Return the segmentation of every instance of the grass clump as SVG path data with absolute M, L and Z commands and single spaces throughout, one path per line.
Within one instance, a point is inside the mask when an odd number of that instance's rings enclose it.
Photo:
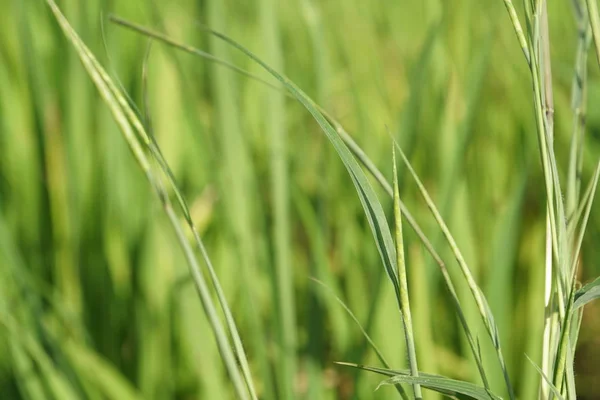
M 584 267 L 585 232 L 595 235 L 599 226 L 592 207 L 600 172 L 600 163 L 587 161 L 595 140 L 586 139 L 587 94 L 592 88 L 586 56 L 598 37 L 598 12 L 594 1 L 573 0 L 577 37 L 571 88 L 571 124 L 555 118 L 555 109 L 568 109 L 551 54 L 552 12 L 562 9 L 542 1 L 525 1 L 522 8 L 504 0 L 512 30 L 485 31 L 479 44 L 471 38 L 471 22 L 487 12 L 464 0 L 457 9 L 429 4 L 433 22 L 397 24 L 398 4 L 386 3 L 389 16 L 360 1 L 352 8 L 303 0 L 285 5 L 269 0 L 257 2 L 255 22 L 237 19 L 252 2 L 242 2 L 234 12 L 227 2 L 208 2 L 203 24 L 172 22 L 156 3 L 147 7 L 154 29 L 112 14 L 103 43 L 111 53 L 111 34 L 146 51 L 109 57 L 112 71 L 141 59 L 142 76 L 110 74 L 82 39 L 92 32 L 78 34 L 53 0 L 46 1 L 65 39 L 54 39 L 63 53 L 80 60 L 87 75 L 69 75 L 81 88 L 59 94 L 60 102 L 30 57 L 37 49 L 24 49 L 25 93 L 19 101 L 30 105 L 31 115 L 9 117 L 6 123 L 15 126 L 32 117 L 26 145 L 3 138 L 9 149 L 41 164 L 39 170 L 13 159 L 1 164 L 0 201 L 0 255 L 9 268 L 1 272 L 0 286 L 6 294 L 0 308 L 3 344 L 11 353 L 0 360 L 0 387 L 15 398 L 358 398 L 396 395 L 402 398 L 576 399 L 576 353 L 586 305 L 600 296 L 598 278 L 582 286 Z M 109 134 L 101 150 L 85 150 L 104 160 L 105 178 L 121 184 L 95 189 L 89 183 L 100 175 L 77 153 L 97 139 L 81 126 L 96 127 L 94 118 L 73 119 L 65 137 L 52 119 L 54 102 L 74 113 L 73 95 L 92 105 L 96 98 L 88 79 L 102 98 L 102 125 Z M 385 63 L 352 54 L 379 50 L 374 45 L 383 36 L 409 48 L 415 41 L 405 39 L 407 26 L 426 37 L 405 83 L 392 80 Z M 7 165 L 27 177 L 43 177 L 48 184 L 24 186 L 6 197 L 16 175 Z M 164 32 L 188 30 L 211 50 L 207 53 Z M 37 213 L 24 222 L 10 214 L 21 197 Z M 88 227 L 76 218 L 103 203 L 101 193 L 109 193 L 109 211 L 96 211 Z M 498 68 L 497 45 L 522 58 L 512 66 Z M 493 93 L 510 81 L 514 102 L 495 103 Z M 324 23 L 335 17 L 356 29 L 343 33 Z M 306 71 L 309 52 L 315 52 L 316 77 Z M 391 139 L 379 126 L 396 118 Z M 0 84 L 9 89 L 6 67 L 0 66 Z M 46 243 L 30 230 L 30 226 L 42 227 Z M 316 121 L 320 135 L 295 135 L 312 129 Z M 335 99 L 336 84 L 351 94 Z M 209 65 L 183 56 L 180 51 L 210 61 Z M 248 49 L 261 42 L 264 58 Z M 86 201 L 73 194 L 88 186 Z M 439 188 L 433 182 L 435 168 L 441 170 Z M 71 58 L 69 74 L 82 70 Z M 130 153 L 108 157 L 114 147 Z M 101 237 L 85 232 L 102 226 Z M 304 29 L 308 40 L 290 34 Z M 482 126 L 492 129 L 494 135 L 481 135 Z M 35 15 L 47 23 L 47 10 Z M 206 194 L 214 184 L 220 196 Z M 336 153 L 324 150 L 325 138 Z M 533 197 L 546 201 L 531 207 Z M 38 250 L 24 253 L 25 243 Z M 11 43 L 1 54 L 11 56 Z M 532 87 L 522 95 L 527 78 Z

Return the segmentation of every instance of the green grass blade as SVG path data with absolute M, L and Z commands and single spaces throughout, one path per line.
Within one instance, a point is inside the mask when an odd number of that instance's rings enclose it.
M 398 375 L 383 381 L 379 384 L 378 388 L 385 385 L 394 385 L 400 383 L 419 384 L 425 388 L 429 389 L 448 396 L 454 396 L 463 395 L 476 400 L 501 400 L 501 398 L 495 395 L 484 388 L 468 382 L 456 380 L 444 377 L 440 377 L 426 376 L 416 377 L 404 375 Z
M 401 315 L 403 323 L 409 362 L 411 373 L 414 377 L 418 377 L 418 366 L 415 345 L 407 280 L 406 265 L 404 253 L 404 242 L 402 228 L 402 215 L 400 207 L 400 200 L 396 160 L 394 148 L 392 146 L 393 152 L 394 197 L 393 195 L 395 227 L 395 237 L 398 275 L 400 292 L 397 294 L 400 304 Z M 422 399 L 421 387 L 417 382 L 413 386 L 414 395 L 416 399 Z
M 592 301 L 596 299 L 600 298 L 600 277 L 592 282 L 579 289 L 575 294 L 575 301 L 573 307 L 574 311 Z
M 378 385 L 385 385 L 403 383 L 413 384 L 417 383 L 421 384 L 424 388 L 430 389 L 449 396 L 464 395 L 474 399 L 485 400 L 500 400 L 502 399 L 485 388 L 467 382 L 451 379 L 443 376 L 424 373 L 421 373 L 419 377 L 412 377 L 410 371 L 394 370 L 373 367 L 350 363 L 343 363 L 339 362 L 337 364 L 364 370 L 391 377 Z
M 343 141 L 355 157 L 357 157 L 360 161 L 387 193 L 392 197 L 393 193 L 392 187 L 381 172 L 345 130 L 339 122 L 318 105 L 313 103 L 313 105 L 327 120 L 335 129 Z M 153 31 L 141 26 L 122 19 L 116 16 L 111 16 L 110 20 L 117 24 L 141 34 L 160 41 L 166 44 L 187 52 L 201 57 L 210 59 L 247 76 L 255 78 L 255 76 L 217 57 L 212 56 L 208 58 L 199 50 L 193 47 L 182 44 L 161 33 Z M 443 261 L 410 212 L 402 201 L 400 203 L 402 213 L 411 227 L 412 227 L 426 248 L 441 268 L 445 268 Z M 292 93 L 286 92 L 288 96 L 293 97 Z
M 531 62 L 531 58 L 528 44 L 520 22 L 515 8 L 511 0 L 504 0 L 505 5 L 518 40 L 527 62 L 529 65 Z
M 541 369 L 539 366 L 537 366 L 527 355 L 527 358 L 531 364 L 537 371 L 539 374 L 547 384 L 550 389 L 555 396 L 557 396 L 557 400 L 564 400 L 560 392 L 552 382 Z
M 150 140 L 140 121 L 135 119 L 135 114 L 128 106 L 127 102 L 114 85 L 106 73 L 98 63 L 73 30 L 66 19 L 52 0 L 46 1 L 65 35 L 75 48 L 84 66 L 112 113 L 135 157 L 151 184 L 155 188 L 171 222 L 186 256 L 192 274 L 205 311 L 212 327 L 219 349 L 234 385 L 238 397 L 244 399 L 249 397 L 237 366 L 227 337 L 219 320 L 205 281 L 192 250 L 169 203 L 167 195 L 161 190 L 151 171 L 151 167 L 142 145 L 137 141 L 136 132 L 146 144 L 150 145 Z M 247 382 L 248 387 L 253 384 Z
M 597 59 L 600 65 L 600 16 L 598 12 L 597 0 L 586 0 L 588 11 L 590 23 L 592 30 L 594 41 Z
M 574 251 L 570 270 L 572 275 L 571 278 L 573 281 L 575 278 L 576 267 L 578 261 L 584 234 L 586 229 L 595 195 L 596 189 L 598 184 L 598 180 L 600 176 L 600 161 L 597 165 L 596 169 L 591 181 L 592 183 L 591 189 L 591 193 L 588 200 L 579 231 L 574 244 Z
M 395 268 L 396 255 L 391 232 L 381 205 L 365 174 L 348 148 L 332 126 L 317 108 L 314 103 L 304 92 L 288 79 L 281 75 L 250 51 L 225 35 L 204 27 L 206 31 L 237 49 L 256 62 L 286 87 L 291 94 L 307 109 L 319 125 L 338 153 L 354 184 L 366 215 L 378 248 L 385 269 L 394 287 L 398 288 L 398 283 Z M 113 18 L 114 21 L 123 25 L 132 26 L 131 24 L 119 19 Z
M 494 321 L 492 313 L 481 290 L 475 281 L 465 260 L 453 237 L 435 205 L 424 186 L 400 147 L 396 142 L 396 147 L 409 171 L 417 184 L 420 191 L 436 221 L 440 227 L 457 260 L 462 273 L 465 278 L 477 305 L 479 312 L 496 351 L 503 373 L 507 388 L 512 400 L 514 397 L 514 392 L 508 374 L 502 353 L 499 335 L 497 327 Z

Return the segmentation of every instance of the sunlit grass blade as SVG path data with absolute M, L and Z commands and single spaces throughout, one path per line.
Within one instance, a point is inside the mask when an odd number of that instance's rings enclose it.
M 467 282 L 476 303 L 485 326 L 494 346 L 503 372 L 506 385 L 511 399 L 514 399 L 514 391 L 508 375 L 501 348 L 499 334 L 490 309 L 481 290 L 475 281 L 465 260 L 446 224 L 443 220 L 438 210 L 418 176 L 414 170 L 410 162 L 396 142 L 396 147 L 409 171 L 417 185 L 430 210 L 441 229 L 456 258 L 462 273 Z
M 394 204 L 395 238 L 397 261 L 397 273 L 399 281 L 399 286 L 400 292 L 396 294 L 399 299 L 402 320 L 404 328 L 409 364 L 412 376 L 418 377 L 418 367 L 413 330 L 407 279 L 406 265 L 404 253 L 404 242 L 402 228 L 402 214 L 400 208 L 400 200 L 395 150 L 392 146 L 393 160 L 394 190 L 393 202 Z M 421 386 L 416 382 L 413 386 L 414 395 L 416 399 L 422 399 Z
M 591 181 L 591 193 L 587 202 L 586 207 L 578 234 L 574 243 L 574 249 L 572 261 L 570 270 L 572 275 L 570 279 L 575 279 L 575 274 L 583 240 L 584 234 L 586 229 L 595 195 L 596 189 L 598 184 L 598 180 L 600 176 L 600 161 L 597 165 L 596 169 Z
M 542 368 L 538 367 L 527 355 L 527 358 L 531 364 L 537 371 L 542 378 L 548 385 L 549 388 L 552 392 L 557 398 L 559 400 L 564 400 L 560 392 L 554 385 L 552 382 L 541 369 Z
M 230 334 L 234 344 L 235 354 L 238 359 L 245 379 L 249 388 L 251 395 L 256 398 L 255 390 L 252 383 L 253 381 L 249 365 L 238 330 L 219 280 L 192 218 L 190 209 L 176 182 L 172 171 L 163 155 L 152 131 L 148 101 L 147 96 L 147 92 L 144 91 L 144 111 L 147 131 L 149 140 L 148 147 L 154 158 L 166 176 L 175 195 L 178 203 L 183 213 L 185 220 L 192 232 L 195 243 L 197 248 L 200 252 L 207 266 L 211 280 L 215 288 L 220 305 L 223 311 Z M 253 336 L 258 355 L 262 362 L 262 366 L 264 374 L 263 378 L 267 386 L 264 392 L 269 393 L 271 389 L 270 378 L 267 365 L 266 356 L 262 340 L 262 334 L 259 333 L 259 324 L 258 317 L 251 307 L 250 317 L 251 323 L 255 332 Z M 149 53 L 150 47 L 149 45 L 144 65 L 144 76 L 146 76 L 147 60 Z M 146 88 L 145 83 L 142 88 Z
M 501 397 L 495 395 L 484 388 L 468 382 L 456 380 L 444 377 L 424 376 L 415 377 L 407 375 L 398 375 L 383 381 L 379 384 L 378 388 L 385 385 L 394 385 L 400 383 L 419 384 L 425 388 L 429 389 L 448 396 L 454 396 L 463 395 L 476 400 L 501 400 Z
M 575 300 L 573 310 L 577 310 L 579 308 L 596 299 L 600 298 L 600 278 L 596 278 L 593 282 L 587 284 L 578 290 L 575 295 Z
M 518 40 L 527 62 L 529 64 L 531 63 L 531 59 L 529 47 L 515 8 L 511 0 L 504 0 L 505 5 Z
M 129 107 L 126 101 L 112 82 L 108 76 L 73 30 L 66 19 L 52 0 L 46 1 L 65 35 L 74 47 L 90 77 L 98 89 L 106 104 L 109 108 L 137 161 L 162 203 L 174 229 L 186 257 L 205 311 L 214 333 L 220 353 L 227 368 L 238 397 L 244 399 L 248 398 L 248 393 L 245 386 L 252 387 L 252 382 L 243 382 L 227 337 L 219 319 L 209 291 L 195 256 L 188 242 L 176 216 L 170 205 L 170 200 L 153 174 L 150 162 L 143 147 L 138 141 L 137 134 L 148 145 L 150 141 L 148 135 L 143 128 L 141 122 L 135 118 L 135 114 Z
M 338 364 L 350 367 L 364 370 L 391 377 L 381 383 L 378 386 L 402 383 L 412 384 L 419 383 L 425 388 L 436 391 L 449 396 L 464 395 L 474 399 L 483 400 L 502 400 L 497 396 L 487 389 L 468 382 L 451 379 L 443 376 L 421 373 L 419 377 L 412 377 L 410 371 L 394 370 L 373 367 L 350 363 L 344 363 L 338 362 Z
M 286 87 L 289 92 L 309 111 L 333 145 L 349 173 L 354 184 L 364 209 L 386 271 L 394 287 L 398 286 L 397 278 L 395 270 L 395 249 L 388 224 L 381 205 L 365 174 L 348 148 L 328 121 L 317 108 L 312 100 L 300 89 L 296 85 L 276 71 L 243 46 L 223 34 L 207 28 L 203 28 L 208 32 L 226 42 L 237 49 L 256 62 Z M 136 29 L 135 25 L 114 17 L 111 19 L 120 24 L 131 28 L 145 34 L 146 30 Z
M 600 16 L 598 12 L 597 1 L 595 0 L 586 0 L 588 11 L 589 18 L 592 29 L 597 59 L 600 65 Z
M 327 120 L 335 129 L 343 141 L 353 154 L 365 167 L 390 197 L 394 196 L 392 187 L 381 172 L 373 162 L 346 131 L 338 121 L 317 104 L 311 103 Z M 117 24 L 141 34 L 160 41 L 166 44 L 200 57 L 215 61 L 224 66 L 253 79 L 261 79 L 244 70 L 217 57 L 206 57 L 204 52 L 193 47 L 182 44 L 163 34 L 122 19 L 116 16 L 111 16 L 110 20 Z M 431 243 L 404 203 L 400 201 L 401 210 L 408 223 L 413 229 L 423 243 L 427 250 L 435 260 L 438 265 L 443 266 L 443 262 Z M 288 96 L 293 97 L 293 93 L 285 92 Z M 277 86 L 268 85 L 274 88 Z

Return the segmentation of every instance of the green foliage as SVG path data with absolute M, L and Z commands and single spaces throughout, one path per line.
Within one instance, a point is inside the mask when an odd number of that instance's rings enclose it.
M 484 4 L 475 0 L 404 2 L 273 0 L 146 2 L 5 1 L 0 21 L 0 257 L 0 390 L 4 398 L 58 399 L 221 398 L 276 399 L 391 398 L 557 399 L 594 398 L 594 389 L 587 384 L 600 370 L 576 372 L 579 365 L 600 356 L 594 350 L 578 353 L 578 344 L 593 349 L 595 299 L 599 298 L 598 207 L 593 207 L 600 171 L 598 137 L 598 66 L 587 59 L 594 42 L 599 61 L 597 2 L 497 1 Z

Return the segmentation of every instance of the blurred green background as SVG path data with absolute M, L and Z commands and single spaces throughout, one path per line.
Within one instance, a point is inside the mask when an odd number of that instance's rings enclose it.
M 536 141 L 529 72 L 501 0 L 376 0 L 183 0 L 169 1 L 66 0 L 57 2 L 79 35 L 141 108 L 142 68 L 148 40 L 106 21 L 110 13 L 159 29 L 268 80 L 255 64 L 198 28 L 198 21 L 232 36 L 286 75 L 340 122 L 390 180 L 392 174 L 390 131 L 405 149 L 449 224 L 488 298 L 499 327 L 508 364 L 520 399 L 536 398 L 539 376 L 524 354 L 539 364 L 543 323 L 545 210 L 543 180 Z M 0 0 L 0 375 L 1 399 L 89 398 L 94 399 L 225 399 L 234 396 L 179 246 L 165 216 L 100 97 L 43 0 Z M 309 278 L 319 278 L 347 303 L 396 369 L 407 367 L 398 309 L 353 185 L 337 155 L 308 113 L 280 92 L 214 63 L 155 44 L 148 59 L 148 97 L 154 130 L 159 143 L 186 197 L 239 325 L 261 398 L 282 398 L 283 358 L 293 364 L 295 395 L 302 399 L 387 399 L 395 396 L 393 387 L 375 389 L 381 377 L 335 365 L 333 360 L 379 365 L 360 332 L 334 298 Z M 436 266 L 411 230 L 406 227 L 407 261 L 420 369 L 478 382 L 477 372 Z M 566 170 L 573 115 L 570 104 L 577 34 L 570 0 L 549 3 L 549 14 L 555 105 L 555 148 L 563 174 Z M 600 312 L 593 302 L 585 312 L 576 364 L 579 398 L 600 400 Z M 600 79 L 596 57 L 590 54 L 584 182 L 588 181 L 600 151 Z M 452 275 L 460 274 L 414 184 L 400 167 L 401 196 L 445 258 Z M 593 209 L 583 248 L 581 282 L 600 276 L 600 206 Z M 498 372 L 491 382 L 502 396 L 502 378 L 484 329 L 473 329 L 481 343 L 484 360 Z M 457 284 L 472 326 L 481 326 L 467 288 Z M 391 199 L 377 186 L 378 193 L 391 215 Z

